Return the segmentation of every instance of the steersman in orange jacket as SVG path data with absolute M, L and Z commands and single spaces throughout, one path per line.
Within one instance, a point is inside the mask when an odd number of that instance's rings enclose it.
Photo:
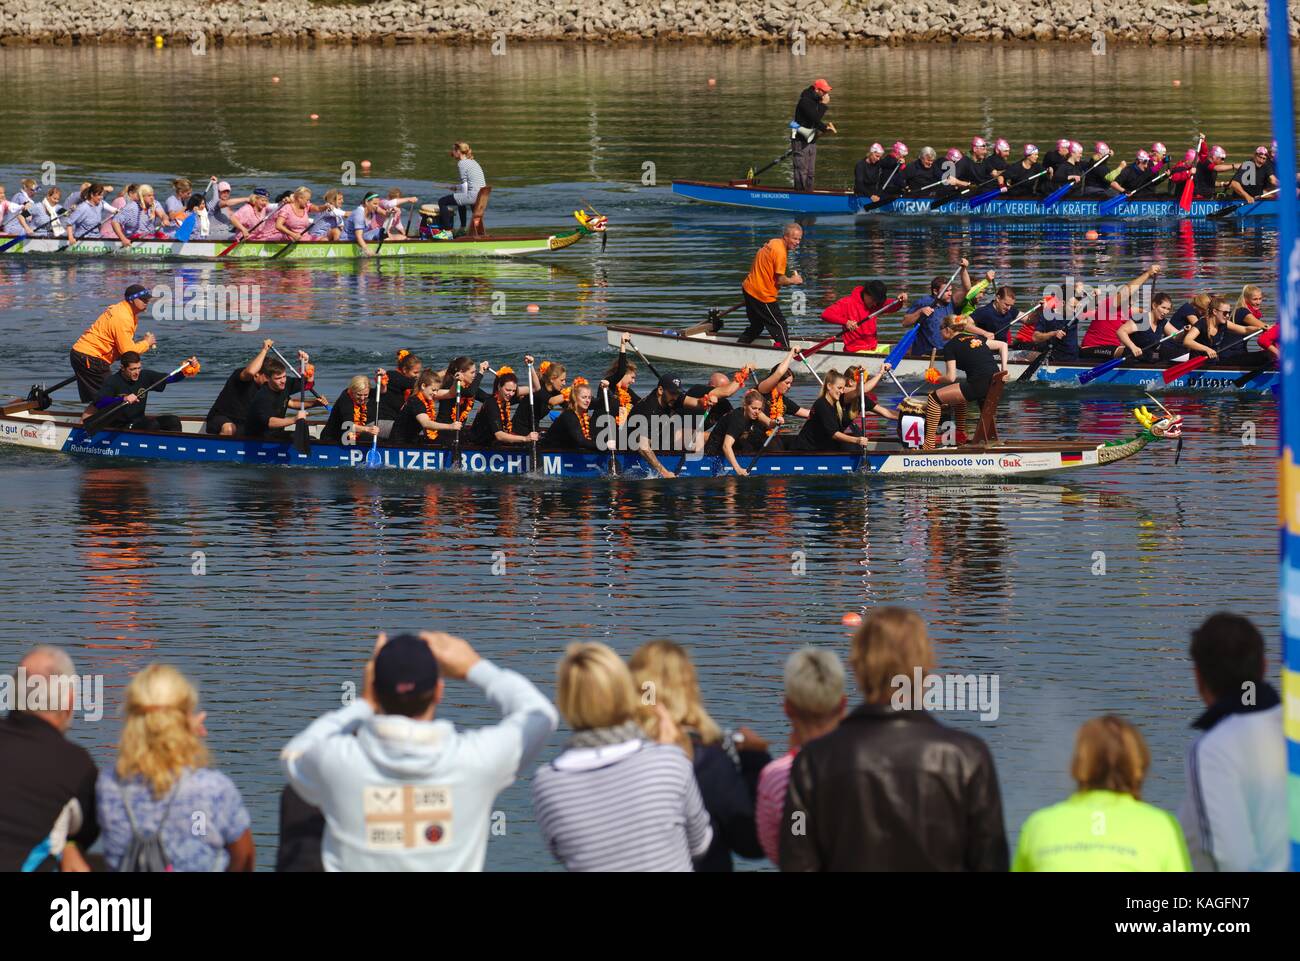
M 135 340 L 138 317 L 147 307 L 152 295 L 148 289 L 136 283 L 126 288 L 123 301 L 114 304 L 104 311 L 73 345 L 70 352 L 70 361 L 82 402 L 90 403 L 95 400 L 112 365 L 126 352 L 133 351 L 142 355 L 156 345 L 156 337 L 148 331 L 141 340 Z

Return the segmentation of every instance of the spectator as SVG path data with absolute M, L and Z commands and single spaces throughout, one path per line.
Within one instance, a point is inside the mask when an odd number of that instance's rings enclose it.
M 791 723 L 790 749 L 787 754 L 764 767 L 759 778 L 756 803 L 756 819 L 758 836 L 765 855 L 779 866 L 780 831 L 791 768 L 795 757 L 803 745 L 835 729 L 846 710 L 845 674 L 838 657 L 829 651 L 808 646 L 794 652 L 786 661 L 784 673 L 784 711 Z
M 533 781 L 533 801 L 539 826 L 551 852 L 571 871 L 692 871 L 692 859 L 705 854 L 712 840 L 712 829 L 689 761 L 675 743 L 680 732 L 662 707 L 658 742 L 648 742 L 637 720 L 637 699 L 630 671 L 614 651 L 600 643 L 571 643 L 558 668 L 557 699 L 560 711 L 574 732 L 563 753 L 539 769 Z
M 417 635 L 380 636 L 365 671 L 362 698 L 315 721 L 285 747 L 280 758 L 289 781 L 302 800 L 321 809 L 326 821 L 322 857 L 325 871 L 480 871 L 484 865 L 492 807 L 498 793 L 511 783 L 522 766 L 532 760 L 558 723 L 557 711 L 531 682 L 480 657 L 466 641 L 446 634 L 425 632 Z M 450 721 L 434 718 L 444 692 L 444 678 L 465 679 L 481 689 L 505 718 L 495 726 L 461 733 Z
M 1078 791 L 1067 800 L 1032 813 L 1022 828 L 1012 870 L 1019 872 L 1069 871 L 1184 872 L 1190 870 L 1187 849 L 1174 816 L 1141 800 L 1141 789 L 1150 764 L 1150 753 L 1139 731 L 1122 718 L 1110 715 L 1085 721 L 1078 732 L 1070 771 Z
M 255 865 L 255 852 L 250 817 L 234 784 L 227 776 L 210 768 L 206 745 L 205 712 L 198 712 L 198 691 L 177 669 L 165 664 L 151 664 L 135 675 L 125 689 L 125 718 L 115 770 L 100 772 L 97 784 L 97 804 L 105 858 L 111 870 L 135 869 L 124 857 L 137 841 L 158 836 L 169 868 L 177 872 L 252 871 Z
M 17 700 L 0 726 L 0 832 L 0 872 L 46 870 L 89 871 L 82 854 L 99 835 L 95 803 L 96 767 L 86 749 L 66 739 L 76 704 L 71 681 L 76 677 L 72 660 L 62 648 L 42 645 L 34 648 L 19 662 L 18 685 L 42 679 L 45 691 L 59 690 L 59 699 L 19 709 Z
M 646 643 L 635 652 L 629 664 L 638 690 L 642 692 L 641 724 L 651 737 L 662 739 L 663 712 L 656 709 L 661 705 L 680 732 L 678 742 L 692 759 L 698 787 L 712 822 L 713 840 L 706 854 L 696 861 L 696 871 L 733 871 L 732 852 L 747 858 L 764 857 L 757 835 L 754 807 L 758 776 L 771 758 L 765 741 L 748 728 L 741 728 L 736 736 L 722 731 L 704 707 L 694 666 L 684 648 L 672 642 L 663 640 Z M 645 705 L 647 691 L 652 705 Z
M 783 871 L 908 870 L 1007 870 L 1008 857 L 999 787 L 992 757 L 981 738 L 943 726 L 923 709 L 896 708 L 891 704 L 898 678 L 932 670 L 933 658 L 925 624 L 917 614 L 902 608 L 882 607 L 868 615 L 852 640 L 851 665 L 865 700 L 831 732 L 803 747 L 793 764 L 780 841 L 780 865 Z
M 1277 692 L 1265 679 L 1266 663 L 1263 637 L 1247 618 L 1227 613 L 1215 613 L 1192 634 L 1190 650 L 1198 692 L 1207 708 L 1192 726 L 1201 732 L 1186 753 L 1187 794 L 1178 812 L 1196 870 L 1239 871 L 1287 871 L 1289 852 L 1286 755 L 1281 701 Z

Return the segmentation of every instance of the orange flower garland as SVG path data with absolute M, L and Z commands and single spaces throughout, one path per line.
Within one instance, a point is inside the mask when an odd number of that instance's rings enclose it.
M 626 387 L 618 386 L 616 390 L 618 401 L 618 412 L 616 416 L 616 423 L 623 424 L 630 413 L 633 405 L 630 392 Z
M 436 422 L 437 420 L 436 413 L 437 403 L 435 399 L 426 398 L 423 394 L 417 393 L 424 407 L 429 418 Z M 429 440 L 436 440 L 438 435 L 438 431 L 434 429 L 426 429 L 425 433 Z
M 498 391 L 496 400 L 500 416 L 501 429 L 508 433 L 512 433 L 512 418 L 510 405 L 506 400 L 503 394 Z
M 582 432 L 585 439 L 591 440 L 590 421 L 590 414 L 575 410 L 576 415 Z

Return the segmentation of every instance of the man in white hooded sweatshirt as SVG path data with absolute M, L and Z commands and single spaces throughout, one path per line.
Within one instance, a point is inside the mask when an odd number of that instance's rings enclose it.
M 531 682 L 480 657 L 466 641 L 446 634 L 423 632 L 419 635 L 380 636 L 364 676 L 363 697 L 317 720 L 285 746 L 281 758 L 289 782 L 306 801 L 322 809 L 326 824 L 321 856 L 326 871 L 480 871 L 484 864 L 492 808 L 496 797 L 535 756 L 559 722 L 557 710 Z M 450 721 L 433 719 L 444 692 L 443 676 L 476 684 L 505 716 L 499 725 L 459 732 Z

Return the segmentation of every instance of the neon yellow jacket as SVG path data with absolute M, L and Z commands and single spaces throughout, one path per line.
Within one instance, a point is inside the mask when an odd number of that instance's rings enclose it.
M 976 309 L 980 297 L 984 291 L 989 286 L 989 282 L 986 278 L 974 283 L 963 299 L 959 314 L 962 316 L 968 316 Z
M 1191 870 L 1189 855 L 1181 829 L 1173 815 L 1123 793 L 1099 790 L 1075 793 L 1067 800 L 1032 813 L 1022 827 L 1012 868 L 1016 872 L 1073 871 L 1187 872 Z

